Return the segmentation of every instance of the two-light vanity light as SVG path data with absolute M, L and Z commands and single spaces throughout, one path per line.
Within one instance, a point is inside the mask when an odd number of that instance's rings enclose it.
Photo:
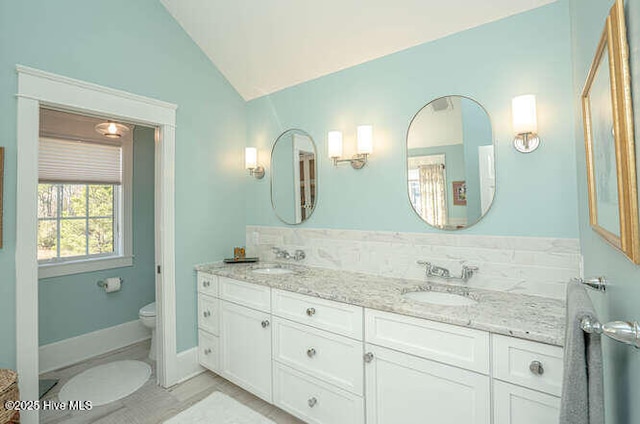
M 257 179 L 261 179 L 265 176 L 265 172 L 264 167 L 258 164 L 257 152 L 257 148 L 253 147 L 245 147 L 245 169 L 249 170 L 250 175 Z
M 537 149 L 540 143 L 537 131 L 536 100 L 535 95 L 523 95 L 512 98 L 512 109 L 513 129 L 515 136 L 513 143 L 516 150 L 522 153 L 529 153 Z
M 353 169 L 361 169 L 367 164 L 368 156 L 372 153 L 373 135 L 373 129 L 371 125 L 362 125 L 357 127 L 357 153 L 351 159 L 341 159 L 343 153 L 342 138 L 342 131 L 328 131 L 328 156 L 332 160 L 335 167 L 340 163 L 350 163 Z

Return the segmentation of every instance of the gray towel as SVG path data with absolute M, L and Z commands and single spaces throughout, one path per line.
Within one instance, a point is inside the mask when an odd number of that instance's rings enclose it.
M 583 285 L 575 282 L 569 282 L 567 289 L 567 316 L 564 355 L 564 371 L 560 417 L 560 424 L 604 424 L 603 362 L 600 335 L 585 333 L 581 327 L 581 319 L 588 316 L 596 320 L 596 315 L 591 301 Z

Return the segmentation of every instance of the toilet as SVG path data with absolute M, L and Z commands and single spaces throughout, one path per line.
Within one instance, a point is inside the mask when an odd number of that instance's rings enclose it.
M 142 324 L 146 327 L 151 329 L 151 346 L 149 354 L 149 359 L 156 360 L 156 330 L 156 302 L 153 302 L 147 305 L 146 305 L 139 310 L 139 318 Z

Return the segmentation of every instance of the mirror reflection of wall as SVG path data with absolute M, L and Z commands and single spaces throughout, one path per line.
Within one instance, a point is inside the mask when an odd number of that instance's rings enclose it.
M 462 96 L 449 96 L 436 99 L 421 109 L 415 116 L 410 125 L 407 137 L 407 167 L 409 198 L 414 209 L 422 219 L 434 227 L 447 230 L 465 228 L 479 221 L 488 210 L 491 204 L 495 190 L 495 174 L 491 123 L 487 113 L 482 106 L 473 100 Z
M 271 157 L 271 197 L 273 209 L 279 219 L 288 224 L 300 224 L 310 217 L 315 206 L 317 189 L 316 184 L 316 149 L 312 137 L 302 130 L 292 129 L 286 131 L 278 137 L 273 146 Z

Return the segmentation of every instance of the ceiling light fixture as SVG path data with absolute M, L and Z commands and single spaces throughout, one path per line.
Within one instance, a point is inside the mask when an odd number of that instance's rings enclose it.
M 97 124 L 95 127 L 96 132 L 106 137 L 111 138 L 119 138 L 123 135 L 129 132 L 129 128 L 125 125 L 113 122 L 114 121 L 108 121 L 103 123 Z

